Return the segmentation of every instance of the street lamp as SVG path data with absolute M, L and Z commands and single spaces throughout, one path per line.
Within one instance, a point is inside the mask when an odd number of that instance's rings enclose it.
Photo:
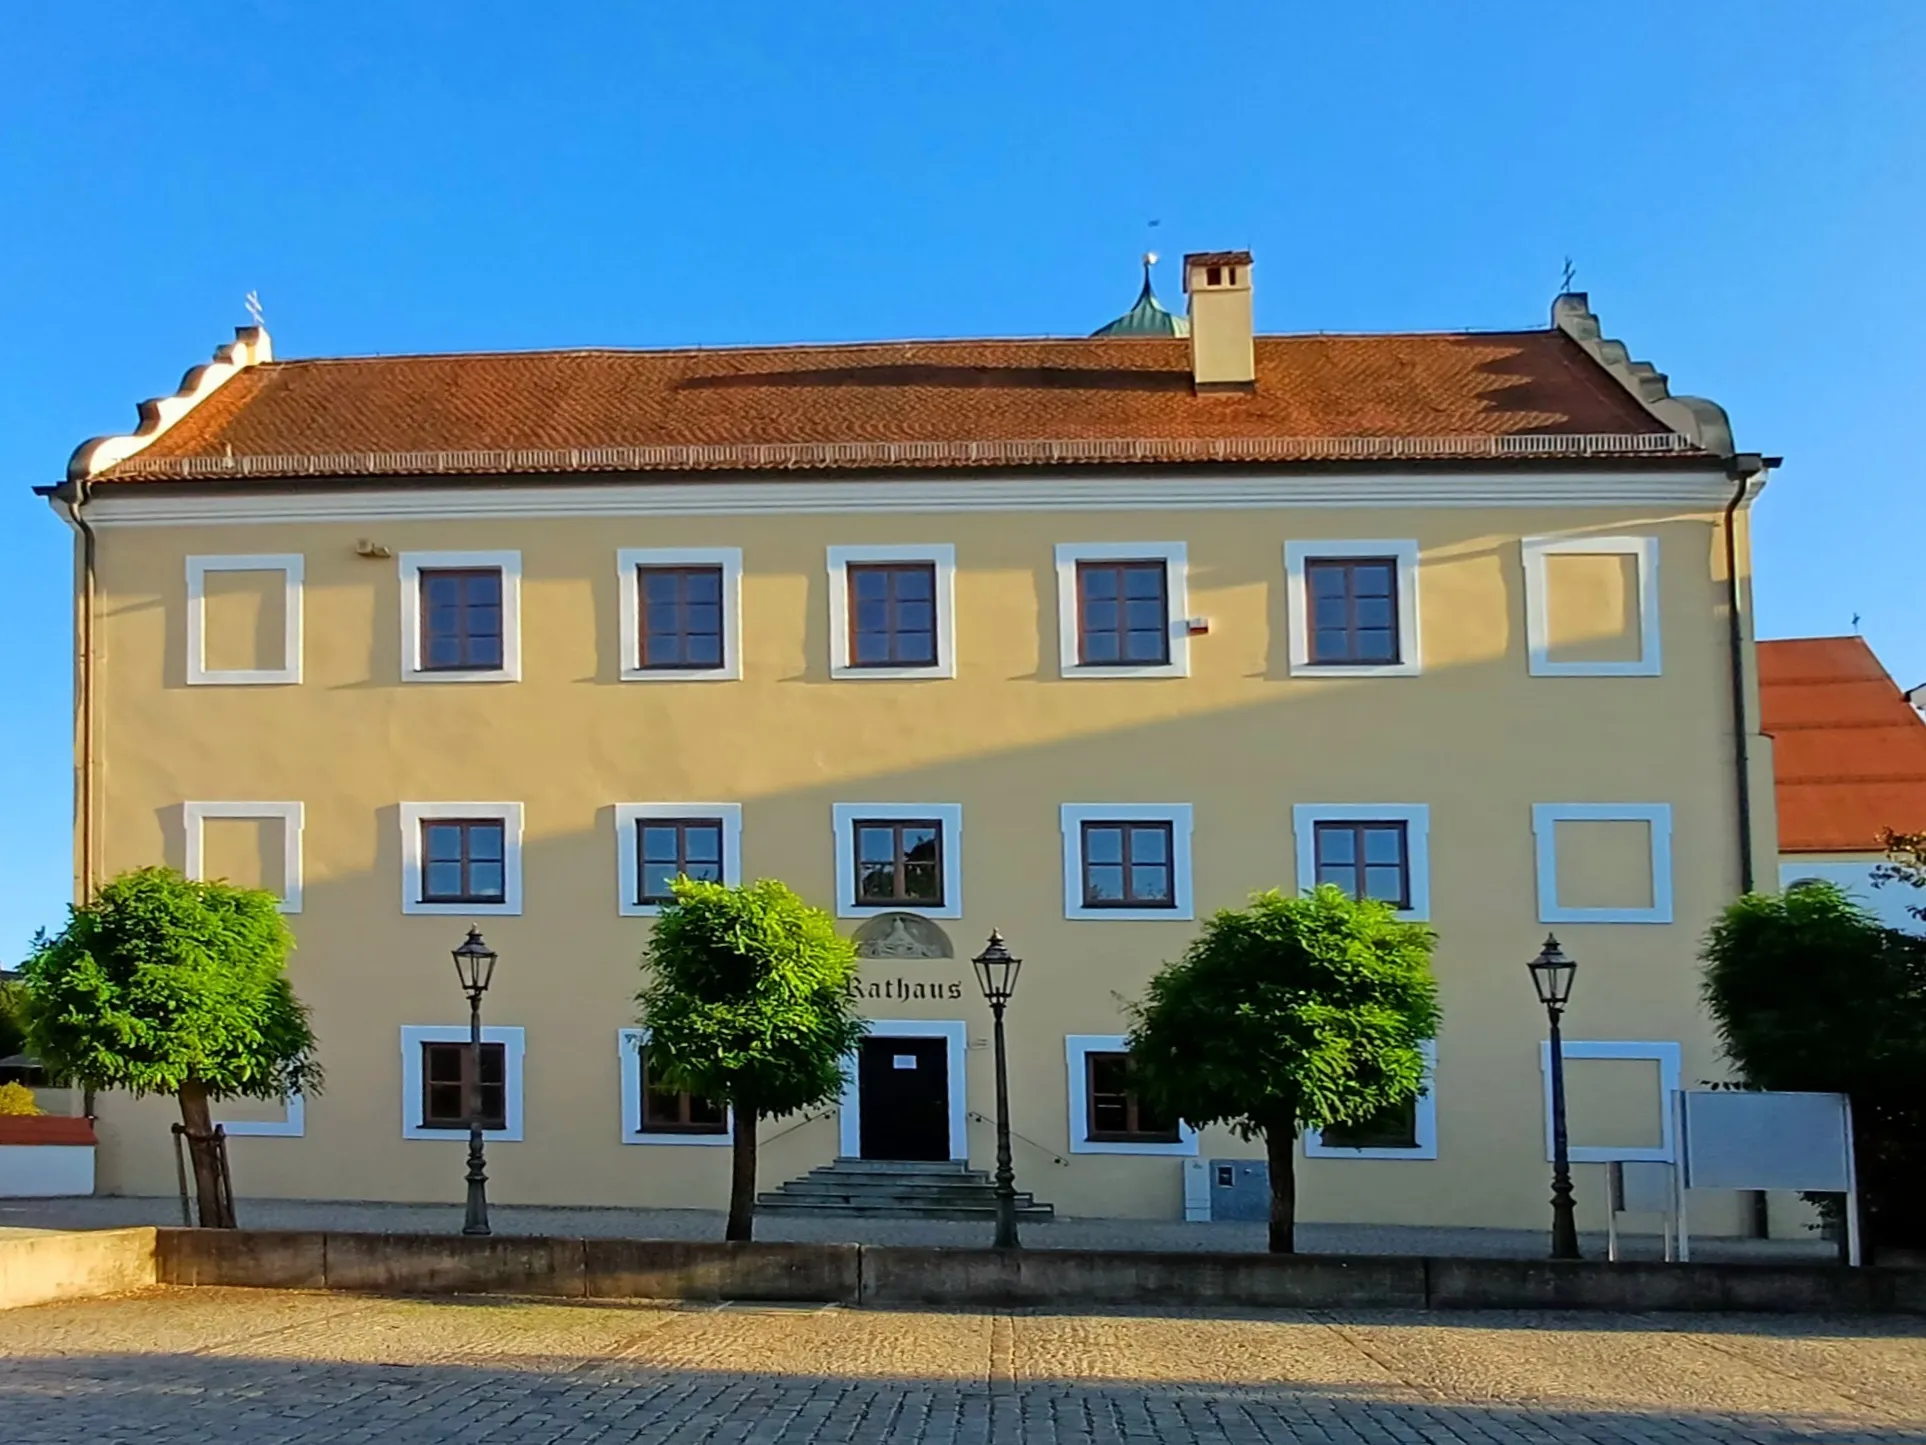
M 997 1154 L 995 1178 L 996 1216 L 995 1248 L 1008 1249 L 1019 1246 L 1012 1160 L 1004 1019 L 1005 1007 L 1013 995 L 1022 960 L 1010 954 L 999 932 L 993 929 L 984 951 L 972 960 L 982 992 L 993 1013 Z
M 1575 980 L 1576 962 L 1563 953 L 1555 937 L 1548 935 L 1545 945 L 1528 967 L 1537 996 L 1547 1011 L 1549 1027 L 1550 1082 L 1553 1135 L 1553 1161 L 1551 1258 L 1575 1260 L 1581 1258 L 1578 1242 L 1568 1152 L 1561 1019 Z
M 466 1211 L 462 1234 L 473 1236 L 490 1235 L 485 1184 L 483 1115 L 481 1097 L 482 1053 L 481 998 L 489 987 L 498 955 L 487 946 L 478 929 L 471 926 L 463 943 L 451 951 L 460 984 L 469 1001 L 471 1018 L 469 1065 L 464 1083 L 463 1104 L 469 1132 Z

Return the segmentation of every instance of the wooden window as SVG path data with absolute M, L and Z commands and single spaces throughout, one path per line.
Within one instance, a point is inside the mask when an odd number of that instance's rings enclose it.
M 1351 1125 L 1330 1125 L 1319 1131 L 1319 1143 L 1326 1148 L 1367 1149 L 1418 1149 L 1418 1101 L 1414 1099 L 1385 1108 L 1367 1119 Z
M 473 1045 L 463 1042 L 432 1042 L 422 1044 L 422 1076 L 421 1126 L 427 1128 L 467 1129 L 467 1092 L 475 1059 Z M 506 1128 L 505 1045 L 484 1042 L 480 1051 L 479 1103 L 482 1126 L 488 1129 Z
M 1081 852 L 1084 906 L 1131 908 L 1176 906 L 1173 872 L 1173 828 L 1169 822 L 1083 822 L 1081 834 Z
M 671 885 L 679 875 L 702 881 L 723 882 L 722 844 L 723 826 L 721 820 L 712 818 L 682 819 L 647 819 L 636 821 L 639 868 L 637 902 L 645 905 L 672 902 Z
M 942 907 L 943 903 L 942 829 L 940 822 L 931 820 L 858 820 L 853 823 L 857 905 Z
M 638 667 L 651 670 L 712 670 L 725 666 L 723 622 L 723 568 L 716 566 L 644 566 L 638 567 L 636 583 L 640 626 Z
M 1163 666 L 1170 661 L 1170 626 L 1166 564 L 1160 560 L 1111 562 L 1078 562 L 1077 567 L 1079 643 L 1079 664 L 1089 666 Z
M 647 1047 L 641 1045 L 639 1075 L 641 1093 L 640 1132 L 718 1135 L 728 1133 L 727 1111 L 723 1105 L 703 1097 L 658 1086 L 650 1079 Z
M 421 903 L 501 903 L 505 901 L 505 825 L 501 819 L 435 819 L 422 823 Z
M 936 568 L 930 563 L 850 564 L 847 569 L 850 665 L 857 667 L 937 666 L 938 660 L 935 605 Z
M 1319 821 L 1314 826 L 1317 883 L 1335 885 L 1356 899 L 1378 899 L 1400 909 L 1410 908 L 1410 876 L 1407 825 L 1402 822 Z
M 1310 661 L 1314 664 L 1353 665 L 1397 664 L 1401 659 L 1398 629 L 1397 560 L 1386 558 L 1316 558 L 1305 562 L 1306 591 L 1310 613 Z
M 422 671 L 497 670 L 503 667 L 503 576 L 499 568 L 466 568 L 462 569 L 424 569 L 417 575 L 420 592 L 420 666 Z
M 1085 1055 L 1087 1115 L 1085 1132 L 1089 1140 L 1099 1142 L 1179 1142 L 1180 1136 L 1177 1121 L 1160 1115 L 1140 1098 L 1132 1087 L 1130 1055 L 1126 1052 L 1090 1052 Z

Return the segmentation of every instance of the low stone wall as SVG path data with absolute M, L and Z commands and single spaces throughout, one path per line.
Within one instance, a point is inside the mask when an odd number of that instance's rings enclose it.
M 157 1230 L 145 1227 L 69 1233 L 33 1233 L 0 1238 L 0 1309 L 116 1293 L 150 1286 L 156 1282 Z
M 292 1231 L 229 1231 L 161 1229 L 156 1260 L 158 1282 L 175 1285 L 227 1285 L 390 1293 L 477 1293 L 586 1298 L 745 1299 L 860 1303 L 860 1246 L 552 1238 L 515 1236 L 475 1237 Z
M 1562 1309 L 1926 1314 L 1926 1270 L 1742 1264 L 1676 1264 L 1237 1254 L 952 1249 L 878 1246 L 273 1231 L 223 1231 L 163 1227 L 0 1238 L 0 1308 L 151 1286 L 237 1286 L 395 1294 L 491 1294 L 572 1298 L 812 1301 L 884 1307 L 1029 1308 Z
M 1030 1307 L 1097 1305 L 1152 1307 L 1383 1308 L 1423 1309 L 1427 1306 L 1426 1260 L 1422 1257 L 1274 1256 L 1260 1254 L 1035 1250 L 1008 1251 L 869 1246 L 862 1253 L 862 1302 L 875 1305 Z

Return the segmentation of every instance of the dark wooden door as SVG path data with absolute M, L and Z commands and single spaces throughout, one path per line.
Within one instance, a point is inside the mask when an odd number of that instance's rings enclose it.
M 859 1054 L 860 1150 L 864 1159 L 943 1160 L 951 1157 L 949 1130 L 950 1095 L 947 1040 L 938 1038 L 871 1037 L 864 1040 Z

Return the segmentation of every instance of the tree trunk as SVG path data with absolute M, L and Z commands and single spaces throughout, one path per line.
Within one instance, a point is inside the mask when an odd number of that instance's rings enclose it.
M 757 1114 L 753 1108 L 738 1102 L 733 1111 L 734 1127 L 730 1207 L 725 1237 L 728 1241 L 748 1242 L 752 1239 L 755 1201 L 757 1186 Z
M 1296 1195 L 1294 1169 L 1295 1130 L 1287 1124 L 1268 1127 L 1264 1130 L 1271 1191 L 1268 1248 L 1271 1253 L 1295 1253 L 1294 1224 Z
M 195 1183 L 199 1222 L 203 1227 L 234 1228 L 235 1223 L 221 1187 L 220 1164 L 213 1139 L 213 1128 L 205 1086 L 199 1080 L 187 1079 L 179 1086 L 178 1097 L 183 1123 L 187 1131 L 188 1152 Z

